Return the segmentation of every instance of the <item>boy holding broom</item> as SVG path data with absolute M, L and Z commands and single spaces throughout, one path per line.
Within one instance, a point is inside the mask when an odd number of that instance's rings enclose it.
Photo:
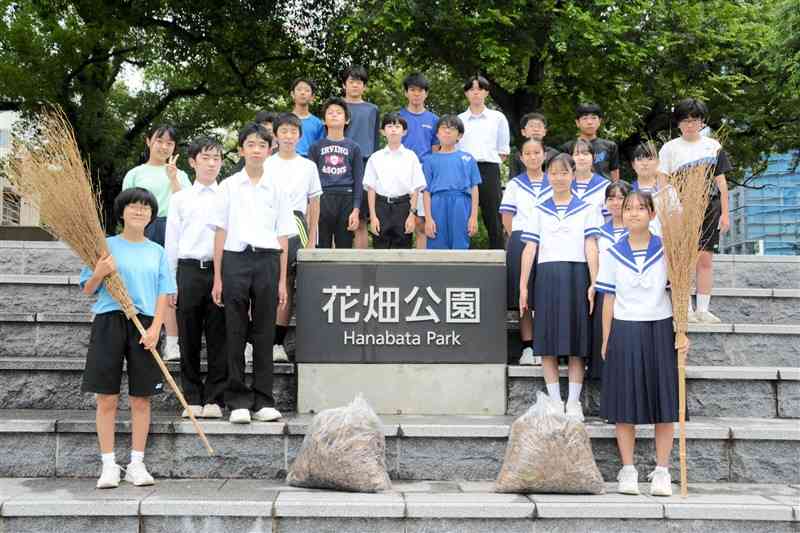
M 81 271 L 80 286 L 85 294 L 99 296 L 91 311 L 95 313 L 81 391 L 95 393 L 97 406 L 96 423 L 102 463 L 102 472 L 96 488 L 115 488 L 119 485 L 121 468 L 116 464 L 114 451 L 115 423 L 124 360 L 127 368 L 132 427 L 132 441 L 130 463 L 126 469 L 125 480 L 137 486 L 153 485 L 154 481 L 143 463 L 150 422 L 150 397 L 163 391 L 162 373 L 149 351 L 157 346 L 168 303 L 168 295 L 177 291 L 164 248 L 145 237 L 145 229 L 158 215 L 158 204 L 153 194 L 143 188 L 135 187 L 120 192 L 114 203 L 114 214 L 123 227 L 122 234 L 106 238 L 110 254 L 99 261 L 93 271 L 87 267 Z M 104 279 L 115 272 L 120 273 L 147 333 L 141 337 L 133 322 L 129 321 L 103 283 Z

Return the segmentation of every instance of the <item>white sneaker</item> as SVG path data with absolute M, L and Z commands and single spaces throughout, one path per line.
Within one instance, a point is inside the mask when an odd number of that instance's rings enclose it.
M 698 317 L 696 312 L 691 308 L 689 308 L 687 316 L 687 322 L 690 323 L 698 323 Z
M 110 466 L 103 465 L 102 471 L 96 485 L 97 489 L 117 488 L 119 486 L 121 473 L 121 468 L 115 464 Z
M 212 418 L 217 419 L 222 418 L 223 414 L 221 408 L 216 404 L 206 404 L 202 409 L 201 418 Z
M 651 482 L 650 491 L 651 496 L 672 496 L 672 492 L 671 477 L 669 471 L 667 470 L 656 469 L 648 475 L 648 480 Z
M 136 486 L 148 486 L 154 484 L 154 480 L 147 470 L 143 462 L 131 463 L 126 467 L 125 481 L 131 483 Z
M 253 358 L 253 345 L 250 343 L 246 343 L 245 349 L 244 350 L 245 364 L 251 364 L 252 366 Z
M 251 418 L 250 413 L 248 409 L 235 409 L 232 410 L 229 418 L 229 422 L 235 424 L 248 424 L 251 422 Z
M 279 411 L 274 408 L 270 407 L 265 407 L 255 412 L 254 412 L 252 416 L 254 420 L 264 422 L 274 421 L 280 419 L 282 415 Z
M 618 484 L 618 488 L 617 492 L 621 494 L 638 495 L 640 494 L 638 483 L 638 471 L 635 469 L 626 469 L 623 467 L 619 472 L 617 478 Z
M 565 413 L 567 417 L 572 418 L 580 422 L 584 422 L 584 416 L 581 403 L 576 401 L 567 401 Z
M 162 355 L 162 361 L 180 361 L 180 353 L 179 346 L 177 342 L 173 344 L 168 342 L 167 342 L 165 346 L 164 352 Z
M 523 349 L 521 357 L 519 361 L 519 365 L 534 365 L 534 357 L 532 348 L 527 347 Z
M 203 412 L 203 407 L 199 405 L 189 405 L 189 409 L 194 417 L 197 418 L 201 417 Z M 189 412 L 185 408 L 180 416 L 183 418 L 189 418 Z
M 273 345 L 273 349 L 272 353 L 274 362 L 289 362 L 288 356 L 283 345 L 276 344 Z
M 721 320 L 709 311 L 702 311 L 695 313 L 697 321 L 704 324 L 717 324 L 721 323 Z

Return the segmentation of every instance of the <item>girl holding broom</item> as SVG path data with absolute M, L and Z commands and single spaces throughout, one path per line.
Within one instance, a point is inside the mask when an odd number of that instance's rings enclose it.
M 151 192 L 158 203 L 158 210 L 145 230 L 145 236 L 150 240 L 164 247 L 166 222 L 171 194 L 192 186 L 187 174 L 176 166 L 178 156 L 175 152 L 177 140 L 177 132 L 174 126 L 161 123 L 150 128 L 145 139 L 146 149 L 146 162 L 128 171 L 124 178 L 122 187 L 123 191 L 133 187 L 141 187 Z M 180 359 L 177 321 L 174 307 L 169 306 L 164 317 L 166 333 L 166 343 L 163 360 L 167 361 Z
M 669 465 L 673 440 L 674 426 L 679 414 L 677 350 L 684 355 L 688 350 L 688 339 L 678 347 L 673 327 L 672 307 L 668 291 L 667 266 L 661 239 L 650 232 L 649 225 L 655 216 L 655 207 L 651 194 L 634 190 L 626 196 L 622 206 L 623 221 L 629 233 L 602 254 L 596 288 L 603 293 L 603 338 L 602 351 L 604 362 L 600 415 L 607 421 L 616 425 L 616 435 L 623 466 L 618 475 L 618 492 L 625 494 L 639 494 L 638 473 L 634 465 L 635 424 L 655 424 L 656 468 L 648 477 L 651 481 L 650 494 L 656 496 L 670 496 L 672 492 Z
M 150 397 L 163 391 L 162 373 L 149 351 L 157 345 L 169 295 L 177 291 L 165 251 L 161 246 L 146 238 L 145 229 L 155 218 L 159 210 L 155 196 L 144 188 L 134 187 L 120 193 L 114 201 L 115 218 L 123 225 L 123 233 L 106 239 L 110 254 L 99 261 L 93 271 L 87 267 L 81 271 L 80 284 L 84 293 L 99 295 L 91 311 L 95 313 L 81 391 L 95 393 L 97 402 L 96 423 L 102 463 L 102 472 L 96 488 L 114 488 L 119 485 L 121 468 L 116 464 L 114 451 L 115 423 L 124 361 L 127 361 L 127 369 L 132 428 L 132 441 L 130 463 L 126 469 L 125 480 L 137 486 L 152 485 L 154 481 L 143 462 L 150 421 Z M 105 287 L 104 278 L 118 271 L 122 278 L 146 331 L 142 336 Z

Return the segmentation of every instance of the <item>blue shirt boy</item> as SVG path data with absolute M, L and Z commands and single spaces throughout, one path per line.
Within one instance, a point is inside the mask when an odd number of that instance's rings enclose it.
M 314 115 L 310 115 L 301 119 L 302 131 L 302 135 L 296 146 L 296 152 L 303 157 L 307 157 L 311 146 L 317 141 L 321 139 L 325 136 L 325 128 L 323 123 L 319 118 Z
M 415 152 L 421 162 L 424 157 L 432 152 L 432 147 L 438 144 L 435 130 L 439 117 L 433 113 L 427 110 L 421 113 L 413 113 L 406 108 L 399 110 L 399 115 L 407 121 L 407 132 L 402 141 L 403 146 Z
M 469 154 L 459 150 L 446 153 L 432 153 L 426 156 L 423 161 L 423 170 L 427 183 L 426 189 L 433 195 L 439 192 L 450 191 L 460 191 L 467 195 L 471 194 L 471 189 L 481 183 L 481 178 L 476 160 Z

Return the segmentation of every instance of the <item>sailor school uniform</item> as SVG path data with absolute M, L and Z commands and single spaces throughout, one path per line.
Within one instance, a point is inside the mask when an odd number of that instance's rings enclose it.
M 601 256 L 599 272 L 596 286 L 598 291 L 614 295 L 614 313 L 603 371 L 603 385 L 601 393 L 601 416 L 611 423 L 644 424 L 673 422 L 678 420 L 678 375 L 673 326 L 667 267 L 662 242 L 658 236 L 652 235 L 647 250 L 632 250 L 627 236 L 606 250 Z
M 657 213 L 664 209 L 671 209 L 680 208 L 680 202 L 676 191 L 670 184 L 660 189 L 657 184 L 650 187 L 642 187 L 637 180 L 632 183 L 632 190 L 644 192 L 648 193 L 652 196 Z M 661 222 L 657 215 L 649 224 L 649 229 L 652 234 L 661 237 L 663 236 Z
M 592 174 L 590 181 L 581 184 L 577 180 L 573 180 L 571 187 L 573 194 L 583 201 L 594 206 L 605 220 L 610 214 L 605 207 L 605 190 L 611 183 L 609 180 L 598 174 Z
M 525 218 L 532 215 L 535 207 L 552 196 L 552 190 L 546 172 L 540 181 L 532 181 L 528 176 L 526 171 L 507 182 L 499 210 L 500 214 L 507 213 L 512 215 L 512 232 L 507 243 L 507 308 L 512 309 L 518 309 L 519 303 L 519 285 L 521 266 L 521 258 L 524 247 L 521 237 Z M 534 298 L 534 285 L 536 266 L 534 257 L 534 264 L 528 280 L 528 305 L 533 310 Z
M 602 345 L 602 319 L 603 293 L 596 290 L 594 300 L 594 307 L 592 315 L 592 355 L 588 371 L 588 376 L 593 379 L 602 379 L 602 374 L 603 362 L 601 353 Z M 599 228 L 598 243 L 598 250 L 600 256 L 612 246 L 628 235 L 628 230 L 624 227 L 613 227 L 613 221 L 609 221 Z
M 573 195 L 568 205 L 557 206 L 551 197 L 537 206 L 531 217 L 526 217 L 520 240 L 538 244 L 534 300 L 536 319 L 534 323 L 534 351 L 535 355 L 589 357 L 591 353 L 591 328 L 587 293 L 590 283 L 589 271 L 585 254 L 585 239 L 598 237 L 598 210 Z

